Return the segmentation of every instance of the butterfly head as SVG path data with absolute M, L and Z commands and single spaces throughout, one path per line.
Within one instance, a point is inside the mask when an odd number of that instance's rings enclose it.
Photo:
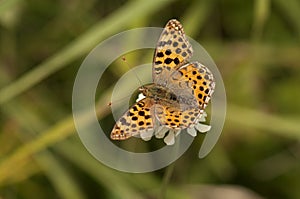
M 147 84 L 140 87 L 139 90 L 144 96 L 150 97 L 153 89 L 155 86 L 153 83 L 149 83 L 151 84 Z

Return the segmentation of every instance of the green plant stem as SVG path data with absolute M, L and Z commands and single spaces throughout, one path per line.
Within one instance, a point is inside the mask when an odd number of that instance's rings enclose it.
M 160 199 L 165 199 L 169 183 L 173 173 L 176 161 L 172 163 L 167 167 L 165 174 L 164 174 L 162 183 L 160 193 Z M 177 157 L 179 156 L 177 155 L 179 150 L 180 140 L 180 136 L 176 136 L 175 145 L 173 147 L 173 154 L 170 155 L 174 155 L 172 156 Z
M 173 173 L 175 165 L 175 162 L 172 163 L 172 164 L 168 166 L 165 173 L 163 177 L 162 185 L 161 186 L 159 199 L 164 199 L 166 198 L 166 194 L 168 186 L 169 183 Z

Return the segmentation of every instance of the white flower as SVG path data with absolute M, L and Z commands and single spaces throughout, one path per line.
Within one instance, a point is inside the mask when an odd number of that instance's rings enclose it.
M 165 135 L 170 129 L 164 126 L 158 126 L 160 127 L 156 128 L 155 133 L 155 137 L 159 139 L 163 138 L 164 136 L 165 138 Z
M 175 131 L 172 129 L 170 129 L 168 135 L 164 138 L 164 142 L 168 145 L 173 145 L 175 142 Z
M 136 102 L 138 102 L 146 97 L 142 94 L 144 93 L 139 93 L 138 98 L 137 97 Z
M 189 127 L 191 128 L 187 128 L 187 132 L 192 136 L 195 137 L 197 134 L 197 132 L 194 127 Z
M 199 132 L 204 133 L 210 130 L 211 128 L 211 126 L 205 124 L 199 123 L 198 122 L 195 126 L 195 127 Z
M 139 136 L 145 141 L 149 141 L 152 137 L 154 134 L 156 138 L 160 139 L 164 138 L 164 142 L 168 145 L 173 145 L 175 142 L 176 136 L 180 135 L 181 130 L 176 130 L 163 125 L 159 125 L 153 129 L 150 129 L 146 131 L 141 132 Z M 197 132 L 199 131 L 201 133 L 207 132 L 211 129 L 210 125 L 203 124 L 202 122 L 205 122 L 207 116 L 206 112 L 203 112 L 194 125 L 192 125 L 188 128 L 187 129 L 187 133 L 194 137 L 197 136 Z M 145 96 L 141 93 L 140 92 L 136 101 L 137 102 L 145 98 Z M 159 124 L 159 120 L 154 123 Z
M 175 138 L 180 134 L 181 130 L 175 130 L 162 125 L 161 125 L 154 130 L 154 133 L 155 137 L 159 139 L 164 138 L 164 142 L 168 145 L 173 145 L 175 142 Z M 205 117 L 208 115 L 204 112 L 197 121 L 195 125 L 193 125 L 188 128 L 187 127 L 187 131 L 191 136 L 195 137 L 197 135 L 197 131 L 201 132 L 202 133 L 209 131 L 211 128 L 211 126 L 199 122 L 204 122 L 206 121 Z
M 141 133 L 140 134 L 141 139 L 145 140 L 143 141 L 148 141 L 152 138 L 154 131 L 152 128 L 151 130 L 145 131 Z
M 203 112 L 198 119 L 199 122 L 205 122 L 206 121 L 207 113 L 205 112 Z

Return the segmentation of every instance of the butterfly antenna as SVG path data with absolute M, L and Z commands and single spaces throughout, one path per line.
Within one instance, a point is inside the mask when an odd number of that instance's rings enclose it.
M 123 56 L 122 58 L 122 62 L 123 60 L 127 65 L 130 70 L 132 67 L 127 61 L 125 56 Z M 139 82 L 141 86 L 143 85 L 141 80 L 138 76 L 135 70 L 132 71 L 136 74 L 135 75 Z
M 114 100 L 114 102 L 111 101 L 107 103 L 107 106 L 111 107 L 113 103 L 114 104 L 123 102 L 126 98 L 130 97 L 132 95 L 127 95 L 127 96 L 120 98 L 116 100 Z
M 114 102 L 115 105 L 115 103 L 119 103 L 121 102 L 128 97 L 132 95 L 128 95 L 126 96 L 121 98 Z M 123 60 L 127 65 L 130 70 L 132 67 L 127 61 L 125 56 L 123 56 L 122 58 L 122 62 Z M 142 88 L 143 85 L 141 80 L 138 76 L 135 70 L 133 70 L 134 73 Z M 112 106 L 112 102 L 110 102 L 106 105 L 110 107 Z

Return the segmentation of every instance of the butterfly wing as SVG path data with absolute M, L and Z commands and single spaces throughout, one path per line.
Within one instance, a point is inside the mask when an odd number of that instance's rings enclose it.
M 158 41 L 154 55 L 153 62 L 152 72 L 153 78 L 153 82 L 160 85 L 165 85 L 166 81 L 174 70 L 178 69 L 182 65 L 187 62 L 187 60 L 191 57 L 193 52 L 192 47 L 188 41 L 186 37 L 182 26 L 178 20 L 172 19 L 166 25 Z
M 151 131 L 153 131 L 154 125 L 154 121 L 152 117 L 154 115 L 150 113 L 152 112 L 153 100 L 148 98 L 144 98 L 132 106 L 116 123 L 111 133 L 111 139 L 116 140 L 124 140 L 129 138 L 132 136 L 140 134 Z
M 189 127 L 197 122 L 200 116 L 203 111 L 198 108 L 193 108 L 186 110 L 182 111 L 181 109 L 176 108 L 172 106 L 157 105 L 155 108 L 155 113 L 157 118 L 161 125 L 164 125 L 172 129 L 178 130 L 180 129 L 184 129 Z
M 191 62 L 193 63 L 188 63 L 182 66 L 176 71 L 172 74 L 169 80 L 167 87 L 175 93 L 175 95 L 181 96 L 181 98 L 192 100 L 191 98 L 196 101 L 198 108 L 204 110 L 208 103 L 215 88 L 215 83 L 213 75 L 207 67 L 197 62 Z M 194 102 L 189 104 L 193 107 Z M 196 108 L 196 103 L 194 107 Z

